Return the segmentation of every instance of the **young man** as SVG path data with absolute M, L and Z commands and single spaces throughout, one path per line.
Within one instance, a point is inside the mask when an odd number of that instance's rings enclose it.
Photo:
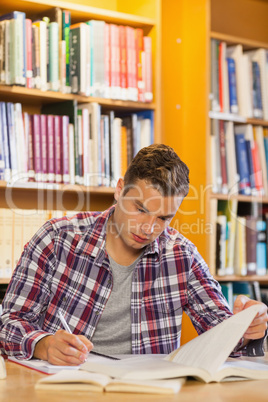
M 4 353 L 28 359 L 33 356 L 60 365 L 80 364 L 94 345 L 95 351 L 111 354 L 131 353 L 135 354 L 152 353 L 169 353 L 180 345 L 181 323 L 183 310 L 189 315 L 198 333 L 208 330 L 232 314 L 218 284 L 210 274 L 207 266 L 194 245 L 169 225 L 189 188 L 189 172 L 187 167 L 170 147 L 159 144 L 142 149 L 132 161 L 123 179 L 118 180 L 115 192 L 116 204 L 104 212 L 91 212 L 79 214 L 71 218 L 53 219 L 47 222 L 28 243 L 15 270 L 3 303 L 3 312 L 0 322 L 0 344 Z M 250 340 L 260 339 L 264 336 L 267 324 L 267 307 L 260 302 L 260 311 L 235 349 L 246 355 Z M 242 296 L 235 301 L 234 313 L 257 302 Z M 60 310 L 73 333 L 65 331 L 57 314 Z

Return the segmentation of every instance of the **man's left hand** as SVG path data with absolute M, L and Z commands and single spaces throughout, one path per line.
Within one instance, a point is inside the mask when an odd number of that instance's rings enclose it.
M 248 328 L 244 335 L 244 340 L 259 339 L 264 337 L 267 328 L 268 316 L 267 311 L 267 307 L 264 303 L 254 300 L 250 299 L 244 295 L 239 295 L 235 300 L 234 304 L 233 313 L 236 314 L 241 311 L 253 305 L 258 304 L 260 305 L 260 309 L 258 313 Z

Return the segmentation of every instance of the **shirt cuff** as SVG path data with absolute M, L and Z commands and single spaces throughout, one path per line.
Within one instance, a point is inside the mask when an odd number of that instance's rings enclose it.
M 51 333 L 50 333 L 39 330 L 29 333 L 31 334 L 26 334 L 22 341 L 21 347 L 22 355 L 15 356 L 17 357 L 15 358 L 21 359 L 25 359 L 29 360 L 33 357 L 34 351 L 36 345 L 40 340 L 46 336 L 53 335 L 55 334 Z

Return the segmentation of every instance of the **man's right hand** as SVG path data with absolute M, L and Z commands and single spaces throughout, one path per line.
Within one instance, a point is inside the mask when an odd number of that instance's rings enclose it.
M 39 341 L 36 345 L 33 356 L 38 359 L 45 360 L 52 364 L 57 365 L 79 365 L 85 361 L 87 357 L 89 352 L 93 349 L 93 345 L 85 336 L 81 335 L 77 335 L 71 334 L 64 330 L 58 330 L 54 335 L 50 335 L 46 336 Z

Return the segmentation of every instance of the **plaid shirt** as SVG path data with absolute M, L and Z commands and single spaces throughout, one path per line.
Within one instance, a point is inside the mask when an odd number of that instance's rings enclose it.
M 19 262 L 15 270 L 3 303 L 3 314 L 0 320 L 0 345 L 4 353 L 27 359 L 32 357 L 35 345 L 43 337 L 49 334 L 53 334 L 62 327 L 56 314 L 59 309 L 63 312 L 73 334 L 82 334 L 91 340 L 106 303 L 112 291 L 113 281 L 108 255 L 105 248 L 106 226 L 109 216 L 114 212 L 114 206 L 104 212 L 80 213 L 71 218 L 52 219 L 44 224 L 25 247 Z M 198 333 L 206 331 L 231 315 L 228 305 L 221 292 L 219 285 L 210 274 L 207 266 L 194 245 L 175 230 L 169 227 L 153 243 L 147 246 L 143 255 L 133 272 L 131 302 L 132 340 L 132 354 L 157 353 L 169 353 L 180 346 L 182 314 L 183 310 L 189 315 Z

